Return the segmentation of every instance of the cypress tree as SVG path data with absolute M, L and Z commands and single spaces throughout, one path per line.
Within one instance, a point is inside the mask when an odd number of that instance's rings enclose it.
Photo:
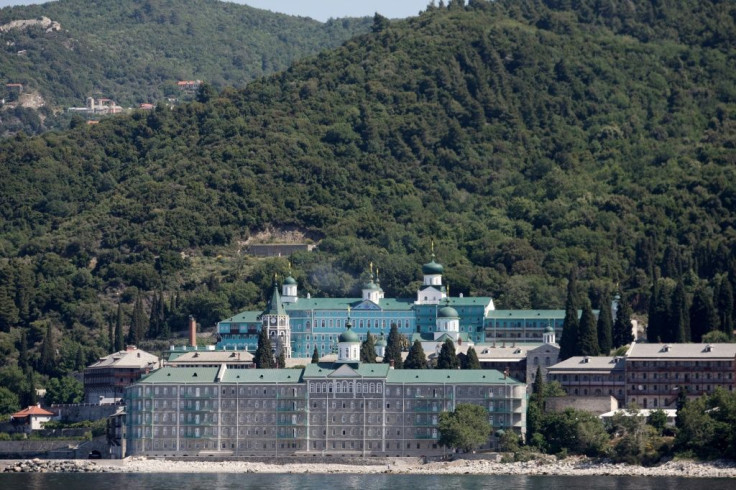
M 660 326 L 657 313 L 657 299 L 659 295 L 658 280 L 655 272 L 649 300 L 648 311 L 647 340 L 652 343 L 657 342 L 661 339 L 661 334 L 658 327 Z M 614 346 L 616 346 L 616 342 L 614 338 Z
M 702 285 L 695 291 L 689 312 L 691 331 L 691 337 L 692 341 L 698 343 L 702 342 L 702 337 L 707 333 L 718 328 L 718 318 L 712 300 L 705 287 Z
M 39 371 L 43 373 L 43 374 L 52 375 L 56 369 L 55 354 L 56 350 L 52 330 L 51 324 L 49 323 L 46 330 L 46 334 L 42 343 L 41 350 L 41 354 L 39 362 Z
M 670 303 L 671 307 L 670 312 L 670 323 L 672 327 L 674 335 L 674 342 L 681 343 L 690 342 L 690 334 L 689 311 L 684 285 L 682 281 L 678 280 L 677 285 L 673 293 L 672 299 Z
M 603 355 L 607 355 L 610 353 L 612 346 L 612 327 L 613 321 L 612 317 L 611 302 L 610 298 L 608 294 L 603 294 L 601 298 L 601 302 L 599 310 L 599 315 L 597 323 L 597 331 L 598 343 L 600 351 Z
M 254 361 L 257 368 L 274 368 L 274 361 L 272 351 L 272 346 L 266 328 L 261 328 L 259 336 L 257 349 L 254 355 Z
M 466 369 L 482 369 L 475 349 L 472 346 L 467 349 L 467 358 L 466 362 L 467 364 Z
M 115 334 L 115 343 L 113 351 L 116 352 L 121 351 L 125 349 L 124 333 L 123 328 L 123 317 L 122 308 L 120 304 L 118 304 L 116 319 Z
M 443 344 L 437 359 L 437 369 L 457 369 L 459 366 L 459 361 L 457 357 L 453 341 L 448 338 Z
M 579 332 L 578 351 L 579 355 L 590 356 L 597 356 L 600 352 L 598 344 L 596 321 L 590 303 L 587 299 L 584 303 L 579 326 Z
M 21 332 L 19 351 L 18 365 L 24 373 L 30 368 L 28 353 L 28 348 L 27 333 L 24 328 Z
M 311 363 L 315 364 L 319 363 L 319 353 L 316 345 L 315 345 L 312 356 Z
M 360 352 L 360 363 L 375 363 L 376 361 L 375 339 L 373 335 L 368 332 L 366 336 L 366 340 L 361 343 Z
M 390 363 L 393 361 L 395 369 L 401 369 L 403 366 L 403 361 L 401 355 L 401 340 L 397 325 L 392 323 L 390 330 L 383 360 L 384 363 Z
M 532 396 L 534 401 L 541 404 L 543 403 L 544 393 L 544 378 L 542 373 L 541 366 L 538 366 L 535 376 L 535 379 L 532 386 Z
M 719 286 L 717 291 L 716 306 L 719 322 L 720 329 L 730 337 L 732 337 L 734 328 L 734 320 L 733 316 L 734 306 L 733 289 L 727 276 L 723 276 L 720 281 Z
M 630 344 L 633 340 L 631 318 L 632 311 L 628 301 L 622 296 L 619 305 L 616 319 L 614 322 L 612 334 L 613 344 L 613 349 Z
M 286 364 L 285 349 L 281 348 L 276 358 L 276 367 L 280 369 L 284 369 L 286 366 Z
M 574 267 L 570 273 L 568 283 L 566 305 L 561 338 L 559 342 L 560 348 L 559 359 L 562 361 L 574 356 L 578 351 L 577 343 L 579 338 L 579 323 L 577 309 L 576 273 Z
M 115 334 L 113 325 L 112 320 L 111 322 L 109 318 L 107 323 L 108 329 L 108 351 L 110 352 L 114 352 L 115 350 Z
M 84 370 L 86 366 L 86 361 L 82 345 L 79 345 L 77 350 L 75 362 L 75 371 L 80 372 Z
M 143 340 L 148 330 L 148 322 L 145 313 L 141 296 L 139 292 L 136 299 L 132 316 L 130 331 L 135 333 L 130 336 L 131 344 L 136 344 Z
M 426 356 L 420 341 L 416 339 L 413 344 L 408 353 L 408 355 L 404 363 L 404 369 L 424 369 L 428 368 Z
M 29 369 L 26 374 L 26 379 L 24 384 L 24 388 L 23 392 L 20 397 L 21 405 L 25 407 L 36 405 L 38 401 L 35 385 L 33 370 Z

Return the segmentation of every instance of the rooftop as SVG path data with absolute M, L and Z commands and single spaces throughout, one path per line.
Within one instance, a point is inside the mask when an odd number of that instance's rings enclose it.
M 129 346 L 126 350 L 116 352 L 107 356 L 101 358 L 95 363 L 85 369 L 122 368 L 136 368 L 143 369 L 147 367 L 157 368 L 159 365 L 159 357 L 139 349 L 133 346 Z
M 658 359 L 732 359 L 736 358 L 736 344 L 728 343 L 699 344 L 695 343 L 673 343 L 669 344 L 657 343 L 633 343 L 625 357 L 630 360 L 657 358 Z
M 624 370 L 625 358 L 621 357 L 597 356 L 575 356 L 549 367 L 549 372 L 564 371 L 589 371 L 594 370 L 601 371 Z

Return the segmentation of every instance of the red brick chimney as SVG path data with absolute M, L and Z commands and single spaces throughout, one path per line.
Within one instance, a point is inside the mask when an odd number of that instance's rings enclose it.
M 189 318 L 189 343 L 191 347 L 197 347 L 196 332 L 197 330 L 196 321 L 194 317 L 190 315 Z

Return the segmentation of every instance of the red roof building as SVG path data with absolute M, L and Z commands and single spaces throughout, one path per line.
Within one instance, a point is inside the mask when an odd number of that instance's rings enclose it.
M 41 408 L 40 405 L 33 405 L 11 415 L 11 421 L 16 423 L 29 425 L 31 430 L 38 430 L 42 429 L 44 423 L 50 421 L 55 414 Z

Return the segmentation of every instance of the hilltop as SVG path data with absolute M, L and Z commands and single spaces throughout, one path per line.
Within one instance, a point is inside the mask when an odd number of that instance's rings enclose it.
M 292 256 L 293 272 L 304 294 L 342 296 L 355 291 L 370 262 L 378 265 L 386 296 L 412 296 L 419 279 L 419 265 L 429 260 L 432 239 L 453 295 L 492 295 L 498 308 L 561 308 L 567 272 L 577 267 L 580 286 L 596 307 L 603 293 L 619 288 L 639 313 L 645 312 L 653 280 L 684 281 L 688 296 L 701 288 L 710 294 L 736 276 L 736 95 L 735 6 L 732 2 L 686 1 L 641 7 L 626 1 L 582 0 L 567 8 L 563 2 L 510 0 L 431 7 L 418 17 L 393 23 L 376 15 L 371 30 L 332 50 L 238 89 L 202 93 L 199 102 L 106 120 L 99 124 L 30 138 L 22 135 L 0 142 L 0 252 L 3 256 L 0 325 L 6 332 L 7 358 L 15 360 L 19 326 L 29 331 L 38 348 L 47 326 L 64 333 L 62 354 L 81 352 L 91 358 L 109 348 L 108 329 L 119 303 L 126 320 L 138 295 L 147 309 L 164 296 L 170 328 L 183 327 L 187 314 L 194 314 L 206 328 L 240 309 L 262 305 L 274 272 L 287 273 L 287 259 L 257 260 L 238 254 L 239 243 L 266 229 L 293 230 L 319 241 L 319 251 Z M 72 360 L 57 369 L 72 370 Z
M 237 4 L 213 0 L 194 0 L 183 2 L 171 0 L 59 0 L 44 4 L 0 9 L 0 82 L 22 84 L 24 92 L 41 98 L 43 105 L 41 111 L 14 109 L 2 112 L 1 132 L 22 130 L 31 133 L 68 124 L 68 116 L 60 118 L 58 112 L 67 107 L 84 106 L 87 97 L 112 99 L 123 107 L 137 107 L 142 103 L 155 103 L 181 97 L 176 81 L 201 79 L 219 89 L 229 86 L 241 87 L 251 80 L 285 69 L 294 61 L 337 46 L 357 33 L 367 32 L 370 19 L 341 19 L 323 23 L 310 19 L 277 14 Z M 14 99 L 12 91 L 0 97 Z

